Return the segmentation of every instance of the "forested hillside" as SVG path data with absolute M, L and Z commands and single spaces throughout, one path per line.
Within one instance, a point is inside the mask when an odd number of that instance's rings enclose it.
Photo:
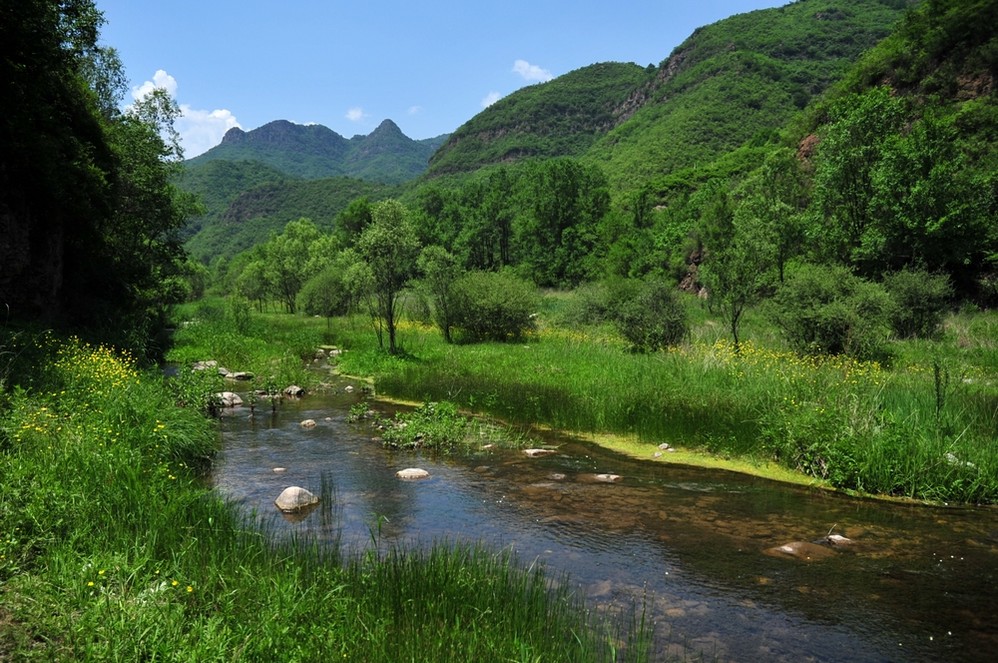
M 198 233 L 187 241 L 186 245 L 193 258 L 207 262 L 218 256 L 229 256 L 250 248 L 282 230 L 288 221 L 307 216 L 328 232 L 333 229 L 333 219 L 356 198 L 379 200 L 399 194 L 398 187 L 355 179 L 338 177 L 314 180 L 300 180 L 278 179 L 260 184 L 235 194 L 222 209 L 217 211 Z
M 750 141 L 764 141 L 845 72 L 864 51 L 885 37 L 910 3 L 902 0 L 853 0 L 849 1 L 805 0 L 781 7 L 737 15 L 699 29 L 662 62 L 645 99 L 629 121 L 613 129 L 590 150 L 586 157 L 601 164 L 615 189 L 632 190 L 681 168 L 703 166 Z
M 451 173 L 471 172 L 480 167 L 532 157 L 581 156 L 602 135 L 629 117 L 640 103 L 643 88 L 651 81 L 651 72 L 634 64 L 602 63 L 579 69 L 542 84 L 532 85 L 498 101 L 463 125 L 452 134 L 430 161 L 429 176 Z
M 432 177 L 533 157 L 581 156 L 601 166 L 614 189 L 635 189 L 678 168 L 705 164 L 753 139 L 764 140 L 847 70 L 860 54 L 886 36 L 910 2 L 899 0 L 805 0 L 782 7 L 738 15 L 698 29 L 656 68 L 612 63 L 588 66 L 546 83 L 520 89 L 477 115 L 457 130 L 432 158 L 428 175 Z
M 901 272 L 939 276 L 952 296 L 986 302 L 994 299 L 996 182 L 995 176 L 994 3 L 933 0 L 910 10 L 908 2 L 880 0 L 804 0 L 776 9 L 747 13 L 699 29 L 656 68 L 625 64 L 596 64 L 510 95 L 460 127 L 434 156 L 429 173 L 397 190 L 357 190 L 368 202 L 395 195 L 406 205 L 421 244 L 443 247 L 461 269 L 494 271 L 509 267 L 540 286 L 571 286 L 608 279 L 657 279 L 699 293 L 728 308 L 734 336 L 743 310 L 773 296 L 792 275 L 810 265 L 836 265 L 879 285 Z M 307 216 L 323 229 L 348 202 L 349 188 L 330 194 L 343 180 L 315 188 L 281 181 L 228 200 L 224 224 L 205 229 L 189 243 L 204 260 L 262 241 L 289 221 Z M 340 238 L 348 249 L 370 215 L 352 216 L 358 226 Z M 320 189 L 334 204 L 309 202 Z

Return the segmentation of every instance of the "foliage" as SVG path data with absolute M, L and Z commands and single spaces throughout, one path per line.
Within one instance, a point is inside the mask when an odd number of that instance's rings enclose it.
M 184 297 L 179 231 L 193 207 L 192 201 L 174 188 L 171 180 L 181 157 L 171 129 L 179 107 L 160 89 L 122 111 L 118 108 L 124 85 L 122 66 L 114 50 L 97 45 L 103 17 L 89 0 L 58 3 L 27 2 L 5 11 L 0 37 L 10 55 L 2 60 L 0 120 L 3 221 L 0 230 L 0 299 L 14 307 L 17 317 L 42 317 L 97 329 L 151 357 L 162 351 L 156 332 L 168 305 Z
M 516 276 L 508 270 L 498 272 L 471 271 L 455 281 L 452 287 L 454 310 L 453 324 L 461 330 L 463 339 L 505 341 L 520 339 L 533 328 L 537 304 L 536 288 L 532 283 Z
M 948 277 L 943 274 L 932 274 L 923 270 L 905 269 L 885 277 L 884 286 L 893 300 L 894 305 L 891 312 L 891 324 L 895 335 L 901 338 L 935 338 L 941 331 L 942 320 L 953 294 L 953 290 Z
M 455 284 L 462 274 L 454 256 L 440 246 L 432 245 L 423 248 L 417 261 L 418 268 L 422 275 L 420 286 L 431 296 L 433 307 L 433 316 L 447 343 L 452 341 L 451 329 L 458 322 L 458 302 L 456 301 Z
M 360 263 L 360 259 L 356 252 L 351 249 L 345 249 L 334 256 L 330 264 L 304 283 L 298 295 L 299 308 L 306 314 L 327 317 L 327 318 L 352 312 L 356 309 L 365 293 L 351 277 L 352 273 Z
M 376 204 L 372 209 L 372 220 L 369 226 L 363 230 L 357 242 L 357 250 L 370 271 L 370 309 L 380 345 L 384 350 L 384 337 L 387 333 L 388 353 L 394 355 L 400 350 L 395 339 L 399 312 L 399 299 L 414 273 L 420 246 L 408 209 L 395 199 Z
M 800 265 L 777 292 L 772 301 L 771 314 L 776 325 L 782 329 L 792 347 L 805 354 L 843 354 L 862 359 L 878 358 L 882 356 L 890 332 L 889 321 L 892 305 L 889 295 L 881 286 L 854 275 L 844 266 Z
M 410 412 L 400 413 L 385 428 L 382 435 L 383 443 L 388 447 L 400 449 L 415 449 L 420 448 L 446 450 L 454 448 L 464 441 L 469 422 L 458 411 L 456 406 L 451 402 L 426 402 Z
M 650 279 L 633 284 L 627 291 L 618 287 L 618 293 L 623 295 L 623 300 L 616 303 L 614 314 L 614 322 L 621 335 L 629 342 L 632 352 L 646 353 L 653 352 L 677 345 L 685 338 L 688 332 L 688 326 L 686 312 L 674 289 L 660 279 Z
M 517 251 L 524 269 L 539 286 L 575 285 L 593 274 L 595 267 L 593 254 L 597 244 L 597 230 L 600 222 L 609 210 L 609 195 L 605 178 L 598 167 L 584 165 L 571 159 L 563 158 L 535 163 L 526 174 L 529 188 L 530 202 L 525 214 L 517 219 L 516 231 Z

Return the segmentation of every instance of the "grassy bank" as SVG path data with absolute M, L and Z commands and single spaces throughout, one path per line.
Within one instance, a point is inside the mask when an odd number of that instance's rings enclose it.
M 689 342 L 668 352 L 632 355 L 608 329 L 559 326 L 555 301 L 534 338 L 515 344 L 447 345 L 433 328 L 416 323 L 404 323 L 400 336 L 408 354 L 396 359 L 377 352 L 372 332 L 358 319 L 335 320 L 324 337 L 349 349 L 340 361 L 343 372 L 374 376 L 379 393 L 419 401 L 444 400 L 518 422 L 542 424 L 569 431 L 630 435 L 649 446 L 663 442 L 720 456 L 772 462 L 832 486 L 869 493 L 943 502 L 994 503 L 998 498 L 998 317 L 993 313 L 953 314 L 947 321 L 944 337 L 938 341 L 895 341 L 889 365 L 837 357 L 801 357 L 784 348 L 771 327 L 758 317 L 746 323 L 746 341 L 737 353 L 724 336 L 724 327 L 690 302 L 695 323 Z
M 538 571 L 523 571 L 516 560 L 472 547 L 438 547 L 428 551 L 397 551 L 346 558 L 303 538 L 274 544 L 256 524 L 246 522 L 207 488 L 202 478 L 217 440 L 213 425 L 194 407 L 177 407 L 178 399 L 200 404 L 196 382 L 168 386 L 158 374 L 140 371 L 132 360 L 107 348 L 47 335 L 5 333 L 0 339 L 0 565 L 0 660 L 270 660 L 454 661 L 481 660 L 542 661 L 615 660 L 622 635 L 583 609 L 567 582 L 555 587 Z M 228 341 L 234 368 L 274 372 L 273 381 L 308 377 L 271 350 L 281 344 L 272 331 L 257 347 L 251 334 L 234 334 Z M 626 657 L 640 660 L 641 647 L 633 646 Z

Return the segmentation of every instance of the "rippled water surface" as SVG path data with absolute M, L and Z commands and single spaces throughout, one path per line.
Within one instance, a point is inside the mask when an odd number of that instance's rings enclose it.
M 360 397 L 342 390 L 285 403 L 275 412 L 237 407 L 223 418 L 223 447 L 213 476 L 218 489 L 227 497 L 273 524 L 275 535 L 300 529 L 342 541 L 347 548 L 362 548 L 379 536 L 381 544 L 425 545 L 440 540 L 468 540 L 513 549 L 525 565 L 539 560 L 554 576 L 566 571 L 594 602 L 611 605 L 645 601 L 655 621 L 660 653 L 701 651 L 709 658 L 736 661 L 991 661 L 998 650 L 998 511 L 993 509 L 935 508 L 886 504 L 800 488 L 731 473 L 633 460 L 580 441 L 550 436 L 542 442 L 559 445 L 555 455 L 532 459 L 517 451 L 485 451 L 469 457 L 439 457 L 386 451 L 375 441 L 369 424 L 347 422 L 348 410 Z M 322 476 L 330 478 L 335 490 L 336 531 L 326 531 L 317 513 L 293 523 L 278 516 L 273 501 L 287 485 L 300 485 L 318 493 Z M 848 548 L 811 547 L 805 557 L 793 557 L 777 549 L 785 544 L 818 540 L 832 530 L 855 541 Z M 430 471 L 430 479 L 400 482 L 394 472 L 414 466 Z M 622 476 L 610 484 L 593 477 L 603 472 Z M 306 430 L 299 423 L 314 418 L 317 427 Z

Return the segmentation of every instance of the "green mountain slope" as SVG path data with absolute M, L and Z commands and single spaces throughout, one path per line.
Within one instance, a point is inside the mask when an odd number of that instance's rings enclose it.
M 790 118 L 847 71 L 862 53 L 885 37 L 910 3 L 892 0 L 802 0 L 783 7 L 740 14 L 697 30 L 662 63 L 646 100 L 627 122 L 611 130 L 589 151 L 587 157 L 602 164 L 615 189 L 634 188 L 677 169 L 706 164 L 730 150 L 783 127 Z
M 629 102 L 650 79 L 650 73 L 634 64 L 604 63 L 589 66 L 566 74 L 546 83 L 526 87 L 498 101 L 460 127 L 430 160 L 429 176 L 472 171 L 483 166 L 529 157 L 579 156 L 585 152 L 598 138 L 633 113 L 634 104 Z
M 334 217 L 353 200 L 362 197 L 378 200 L 398 195 L 398 186 L 339 177 L 318 180 L 283 180 L 266 183 L 247 190 L 235 197 L 223 212 L 204 224 L 200 231 L 187 241 L 186 246 L 193 258 L 207 262 L 219 256 L 231 256 L 266 240 L 273 234 L 281 231 L 288 222 L 303 217 L 311 218 L 320 228 L 332 230 Z
M 410 139 L 390 120 L 386 120 L 371 134 L 347 139 L 322 125 L 297 125 L 282 119 L 247 132 L 237 128 L 230 129 L 218 146 L 186 162 L 189 167 L 196 167 L 215 160 L 236 161 L 258 161 L 290 177 L 306 179 L 316 179 L 337 176 L 355 177 L 385 183 L 398 183 L 413 179 L 425 171 L 430 157 L 446 136 L 420 141 Z

